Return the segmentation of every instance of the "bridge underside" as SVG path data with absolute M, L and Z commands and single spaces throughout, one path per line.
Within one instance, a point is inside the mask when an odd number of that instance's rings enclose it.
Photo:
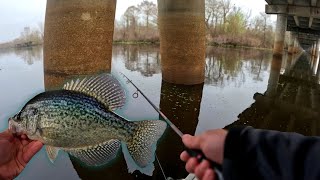
M 279 16 L 284 16 L 286 20 L 285 24 L 283 23 L 276 26 L 285 26 L 286 31 L 292 31 L 292 38 L 296 38 L 300 47 L 306 50 L 310 49 L 314 53 L 316 48 L 318 50 L 318 41 L 320 37 L 320 1 L 316 0 L 266 0 L 267 4 L 265 10 L 267 14 L 277 14 L 279 19 Z

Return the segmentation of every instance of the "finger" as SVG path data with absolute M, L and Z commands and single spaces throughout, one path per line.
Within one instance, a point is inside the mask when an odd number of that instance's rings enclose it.
M 188 148 L 193 149 L 200 149 L 200 137 L 198 136 L 193 136 L 186 134 L 187 135 L 183 135 L 182 140 L 183 142 Z
M 180 159 L 185 162 L 187 162 L 190 158 L 189 154 L 185 151 L 183 151 L 180 156 Z
M 24 149 L 23 160 L 26 162 L 24 163 L 28 163 L 33 156 L 42 148 L 43 144 L 41 142 L 37 141 L 34 141 L 30 142 L 27 146 L 26 145 Z
M 20 140 L 23 146 L 27 146 L 28 144 L 32 142 L 32 140 L 26 139 L 22 139 Z
M 24 134 L 22 134 L 21 137 L 21 139 L 28 139 L 28 137 Z
M 196 168 L 195 171 L 195 175 L 199 178 L 197 179 L 202 179 L 206 170 L 210 168 L 210 164 L 207 160 L 203 160 Z
M 14 137 L 12 133 L 8 130 L 5 131 L 0 133 L 0 137 L 1 139 L 5 139 L 11 142 L 12 141 L 14 140 Z
M 190 173 L 194 173 L 194 171 L 196 167 L 198 164 L 198 162 L 196 158 L 190 158 L 186 164 L 185 169 L 186 167 L 186 170 Z
M 202 180 L 215 180 L 215 172 L 211 169 L 207 169 L 204 174 Z

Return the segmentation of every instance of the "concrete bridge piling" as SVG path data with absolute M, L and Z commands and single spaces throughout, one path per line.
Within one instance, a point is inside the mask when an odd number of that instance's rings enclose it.
M 116 0 L 92 0 L 88 1 L 82 0 L 69 0 L 65 1 L 57 0 L 48 0 L 47 5 L 45 21 L 44 54 L 44 66 L 46 78 L 49 86 L 57 86 L 63 82 L 65 78 L 60 78 L 74 75 L 95 73 L 103 71 L 110 71 L 111 67 L 112 49 Z
M 285 38 L 285 36 L 287 25 L 287 16 L 283 14 L 281 14 L 277 15 L 276 31 L 275 34 L 274 47 L 273 52 L 274 56 L 282 56 L 283 54 Z
M 164 81 L 172 83 L 190 85 L 204 83 L 205 53 L 205 0 L 158 0 L 158 19 L 160 34 L 160 48 L 161 54 L 162 76 Z

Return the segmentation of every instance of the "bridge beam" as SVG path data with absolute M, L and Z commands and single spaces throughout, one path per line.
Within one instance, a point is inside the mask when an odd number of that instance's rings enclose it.
M 309 19 L 309 26 L 307 27 L 311 28 L 313 23 L 313 19 L 315 18 L 311 17 Z
M 306 7 L 302 6 L 286 5 L 266 5 L 265 8 L 265 12 L 268 14 L 284 14 L 288 15 L 293 16 L 305 17 L 320 18 L 320 7 Z
M 276 56 L 282 56 L 283 54 L 284 44 L 285 38 L 285 34 L 287 26 L 287 16 L 282 14 L 278 14 L 277 16 L 277 20 L 275 36 L 274 46 L 273 53 Z
M 311 0 L 311 6 L 317 6 L 317 0 Z
M 313 56 L 315 56 L 316 50 L 316 42 L 314 42 L 313 45 Z
M 294 43 L 295 39 L 295 36 L 293 32 L 290 32 L 289 40 L 288 51 L 289 54 L 293 54 L 294 52 L 294 45 L 295 41 Z
M 319 52 L 319 48 L 318 50 L 318 59 L 317 57 L 318 62 L 316 66 L 317 68 L 317 70 L 313 72 L 316 72 L 316 77 L 318 83 L 320 79 L 320 67 Z M 318 47 L 320 47 L 320 39 L 318 39 Z
M 299 17 L 298 16 L 294 16 L 294 20 L 297 27 L 300 27 Z
M 204 82 L 205 58 L 205 30 L 206 32 L 205 23 L 205 0 L 158 0 L 158 19 L 160 34 L 160 48 L 161 54 L 162 76 L 163 80 L 171 83 L 191 85 L 194 84 L 200 84 Z
M 319 62 L 319 40 L 317 40 L 316 43 L 315 54 L 313 62 L 312 69 L 313 75 L 316 75 L 317 71 L 317 69 Z

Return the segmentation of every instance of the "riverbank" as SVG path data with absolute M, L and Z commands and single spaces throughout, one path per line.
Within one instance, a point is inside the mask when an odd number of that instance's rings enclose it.
M 210 43 L 206 43 L 207 46 L 219 47 L 226 48 L 236 48 L 236 49 L 240 48 L 251 49 L 263 50 L 267 50 L 271 51 L 272 49 L 273 48 L 256 47 L 248 46 L 238 45 L 222 44 Z M 113 44 L 116 45 L 160 45 L 160 41 L 114 41 Z
M 225 48 L 229 48 L 244 49 L 242 48 L 249 49 L 266 50 L 270 51 L 273 49 L 271 48 L 255 47 L 249 46 L 235 45 L 225 44 L 207 43 L 206 44 L 207 46 L 220 47 Z M 113 45 L 160 45 L 160 41 L 113 41 Z M 33 44 L 30 46 L 24 46 L 18 47 L 11 43 L 3 43 L 5 44 L 0 44 L 0 49 L 17 48 L 25 48 L 35 46 L 40 46 L 44 44 Z
M 160 41 L 113 41 L 113 44 L 116 45 L 160 45 Z

